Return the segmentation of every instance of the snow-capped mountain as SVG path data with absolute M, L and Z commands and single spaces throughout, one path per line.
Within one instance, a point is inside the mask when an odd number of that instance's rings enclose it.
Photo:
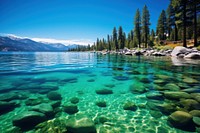
M 54 43 L 42 42 L 38 42 L 28 38 L 23 37 L 19 37 L 8 35 L 10 36 L 0 36 L 0 51 L 66 51 L 70 49 L 71 47 L 72 46 L 73 46 L 74 49 L 74 45 L 67 46 L 61 43 Z M 75 45 L 76 47 L 76 44 Z

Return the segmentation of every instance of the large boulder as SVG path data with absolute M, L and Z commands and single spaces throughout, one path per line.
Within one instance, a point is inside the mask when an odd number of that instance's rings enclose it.
M 185 126 L 191 124 L 192 120 L 192 115 L 186 112 L 182 111 L 177 111 L 173 113 L 168 117 L 169 122 L 176 127 Z
M 185 99 L 190 98 L 191 98 L 190 94 L 186 93 L 187 92 L 174 91 L 170 91 L 168 92 L 164 92 L 164 95 L 167 99 L 178 100 L 182 98 L 187 98 Z
M 94 123 L 92 119 L 86 116 L 80 115 L 76 115 L 78 116 L 73 116 L 67 120 L 66 127 L 67 125 L 67 130 L 71 133 L 96 133 L 95 123 Z
M 184 58 L 195 59 L 200 59 L 200 53 L 194 52 L 196 53 L 190 53 L 185 56 L 184 57 Z
M 23 112 L 19 114 L 15 117 L 14 117 L 13 121 L 13 125 L 19 127 L 23 130 L 27 130 L 31 129 L 38 124 L 46 120 L 46 118 L 45 114 L 39 112 L 33 111 L 26 111 L 24 112 Z
M 178 46 L 174 48 L 171 54 L 172 57 L 176 57 L 181 54 L 185 54 L 189 52 L 190 52 L 190 50 L 186 48 L 181 46 Z

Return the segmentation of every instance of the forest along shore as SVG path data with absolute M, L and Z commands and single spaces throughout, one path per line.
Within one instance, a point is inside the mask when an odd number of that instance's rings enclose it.
M 133 56 L 134 55 L 154 56 L 169 56 L 182 58 L 195 59 L 200 59 L 200 51 L 196 48 L 187 48 L 180 46 L 178 46 L 173 49 L 174 50 L 169 49 L 165 49 L 164 51 L 164 49 L 160 50 L 151 48 L 137 49 L 132 49 L 132 50 L 127 48 L 121 49 L 118 51 L 97 51 L 97 53 L 103 54 L 103 55 L 111 53 L 112 54 L 120 54 Z

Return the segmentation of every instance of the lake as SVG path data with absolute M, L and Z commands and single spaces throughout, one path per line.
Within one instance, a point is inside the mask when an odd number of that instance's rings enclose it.
M 79 52 L 0 52 L 0 59 L 0 132 L 22 132 L 20 131 L 35 132 L 78 132 L 77 124 L 82 131 L 106 133 L 108 132 L 119 133 L 168 133 L 197 132 L 198 128 L 198 122 L 200 115 L 200 62 L 197 60 L 186 60 L 167 57 L 149 57 L 137 56 L 111 55 L 112 54 L 102 55 L 98 53 Z M 178 120 L 174 123 L 174 121 L 168 117 L 177 117 Z M 174 111 L 178 114 L 171 115 Z M 183 112 L 187 112 L 187 114 L 180 114 Z

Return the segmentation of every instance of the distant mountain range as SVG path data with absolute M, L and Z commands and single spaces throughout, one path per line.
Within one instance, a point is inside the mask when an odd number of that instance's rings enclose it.
M 70 49 L 76 48 L 79 45 L 77 44 L 72 44 L 67 46 L 63 44 L 59 43 L 54 43 L 38 42 L 34 41 L 28 38 L 19 38 L 11 36 L 0 36 L 0 51 L 66 51 Z

